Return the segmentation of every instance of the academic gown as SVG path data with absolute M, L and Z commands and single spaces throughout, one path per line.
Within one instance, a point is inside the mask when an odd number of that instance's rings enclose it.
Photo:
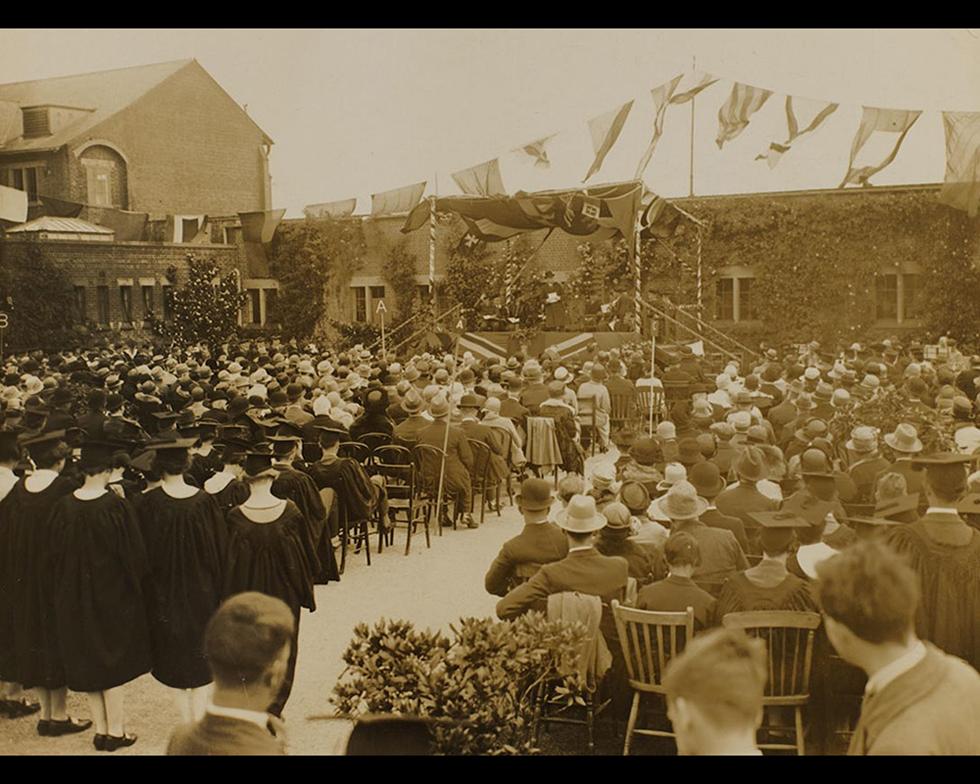
M 339 570 L 329 536 L 325 535 L 327 524 L 327 513 L 316 485 L 308 474 L 283 464 L 274 464 L 274 468 L 280 473 L 272 484 L 272 493 L 278 497 L 292 501 L 300 511 L 306 523 L 307 555 L 316 576 L 316 584 L 322 584 L 339 580 Z
M 370 482 L 362 466 L 351 458 L 340 457 L 330 462 L 321 461 L 307 465 L 307 472 L 318 490 L 332 488 L 337 496 L 328 519 L 327 530 L 328 536 L 332 538 L 339 535 L 339 522 L 343 513 L 350 523 L 369 518 L 377 497 L 376 489 Z
M 753 583 L 746 577 L 745 572 L 740 572 L 727 580 L 722 587 L 718 597 L 716 614 L 719 619 L 731 612 L 774 610 L 788 610 L 808 612 L 816 612 L 816 606 L 806 582 L 800 578 L 787 572 L 786 577 L 777 585 L 770 587 L 762 587 Z
M 206 481 L 211 478 L 214 474 L 223 469 L 223 461 L 217 450 L 212 450 L 208 455 L 199 454 L 193 455 L 188 473 L 194 478 L 198 487 L 203 487 Z
M 244 502 L 249 496 L 248 486 L 244 481 L 231 477 L 222 482 L 227 475 L 222 474 L 213 476 L 204 483 L 203 489 L 214 497 L 220 509 L 225 513 Z
M 152 574 L 146 588 L 153 661 L 152 675 L 160 682 L 173 688 L 197 688 L 212 681 L 204 651 L 204 632 L 208 622 L 222 600 L 223 570 L 227 552 L 227 530 L 223 512 L 214 497 L 201 490 L 185 499 L 172 498 L 160 486 L 144 494 L 137 512 Z
M 57 642 L 54 614 L 54 574 L 51 563 L 53 543 L 50 514 L 56 502 L 77 488 L 76 482 L 58 475 L 49 486 L 39 492 L 28 492 L 20 479 L 0 506 L 0 678 L 30 687 L 57 689 L 66 686 L 64 666 Z
M 70 690 L 82 692 L 102 691 L 122 685 L 149 671 L 152 665 L 149 630 L 146 615 L 144 585 L 149 573 L 149 563 L 136 514 L 131 504 L 109 490 L 92 500 L 80 500 L 71 495 L 61 498 L 52 512 L 54 599 L 57 636 Z

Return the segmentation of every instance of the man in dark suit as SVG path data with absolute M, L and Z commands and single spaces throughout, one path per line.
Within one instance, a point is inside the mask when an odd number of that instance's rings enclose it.
M 757 554 L 762 551 L 758 545 L 759 526 L 751 516 L 754 512 L 776 511 L 780 503 L 761 493 L 757 488 L 757 482 L 766 479 L 768 475 L 764 454 L 757 446 L 747 446 L 738 457 L 733 466 L 738 479 L 737 484 L 724 490 L 717 496 L 716 503 L 718 511 L 727 516 L 738 517 L 743 523 L 749 543 L 749 552 Z
M 692 378 L 692 380 L 698 383 L 704 383 L 705 379 L 704 373 L 699 360 L 695 355 L 692 346 L 683 346 L 682 353 L 678 365 L 680 370 Z
M 523 370 L 524 379 L 526 383 L 520 396 L 520 404 L 531 412 L 535 412 L 537 408 L 548 396 L 548 389 L 543 379 L 543 368 L 536 362 L 527 362 Z
M 693 465 L 688 472 L 688 480 L 695 488 L 698 495 L 708 503 L 707 510 L 699 517 L 703 523 L 711 527 L 731 531 L 744 552 L 748 549 L 748 542 L 743 522 L 739 518 L 721 513 L 713 503 L 717 495 L 725 489 L 725 483 L 720 474 L 719 468 L 715 463 L 706 461 Z
M 637 596 L 636 607 L 642 610 L 665 612 L 684 612 L 689 606 L 695 610 L 695 629 L 700 630 L 715 623 L 714 610 L 716 600 L 693 581 L 692 577 L 701 560 L 698 542 L 690 533 L 681 531 L 671 536 L 665 544 L 664 553 L 669 570 L 668 576 L 664 579 L 641 588 Z
M 231 597 L 219 607 L 206 628 L 204 646 L 214 680 L 213 691 L 204 717 L 196 722 L 181 725 L 172 733 L 166 754 L 185 756 L 225 755 L 284 755 L 285 751 L 282 722 L 267 713 L 268 706 L 276 699 L 285 675 L 291 647 L 295 621 L 287 605 L 278 599 L 253 591 Z
M 418 443 L 433 446 L 446 452 L 443 489 L 444 499 L 455 498 L 456 513 L 462 513 L 463 521 L 468 528 L 477 528 L 478 524 L 469 511 L 472 491 L 471 477 L 474 463 L 473 453 L 465 433 L 457 426 L 451 426 L 449 422 L 450 404 L 441 392 L 430 401 L 430 413 L 434 421 L 419 433 Z M 422 480 L 425 487 L 437 492 L 442 461 L 434 455 L 424 454 L 422 462 Z
M 504 441 L 495 435 L 490 427 L 479 422 L 477 415 L 483 402 L 480 398 L 473 394 L 464 394 L 458 405 L 461 416 L 460 427 L 468 439 L 486 445 L 490 451 L 489 456 L 490 464 L 487 479 L 489 485 L 505 481 L 508 473 Z M 477 473 L 471 477 L 471 481 L 475 480 L 484 467 L 474 454 L 474 468 Z
M 394 427 L 394 436 L 399 441 L 413 444 L 417 442 L 419 434 L 433 422 L 421 414 L 425 405 L 420 394 L 414 388 L 409 390 L 399 404 L 406 416 Z
M 568 553 L 568 543 L 565 535 L 560 528 L 548 519 L 553 499 L 548 481 L 530 477 L 524 481 L 516 501 L 524 519 L 524 529 L 519 535 L 505 542 L 486 575 L 485 586 L 488 593 L 503 597 L 510 590 L 530 578 L 542 565 L 564 559 Z
M 513 376 L 508 383 L 508 393 L 507 397 L 501 400 L 500 415 L 513 421 L 516 426 L 526 432 L 526 419 L 530 411 L 520 401 L 523 383 L 520 377 Z
M 601 555 L 593 546 L 593 533 L 606 526 L 606 519 L 596 510 L 595 499 L 590 496 L 574 495 L 557 520 L 558 526 L 564 530 L 568 541 L 568 555 L 562 560 L 544 565 L 531 579 L 508 592 L 497 604 L 496 611 L 501 620 L 513 619 L 531 610 L 547 611 L 547 600 L 550 595 L 569 591 L 598 596 L 603 600 L 603 612 L 600 627 L 610 648 L 617 637 L 609 603 L 614 599 L 622 602 L 625 598 L 629 566 L 624 558 Z

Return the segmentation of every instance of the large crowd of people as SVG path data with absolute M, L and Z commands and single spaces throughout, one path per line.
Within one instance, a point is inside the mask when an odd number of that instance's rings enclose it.
M 655 612 L 694 610 L 698 635 L 667 678 L 668 706 L 682 752 L 732 751 L 755 731 L 765 673 L 757 647 L 730 631 L 714 630 L 728 613 L 755 610 L 824 612 L 815 665 L 815 697 L 833 694 L 832 652 L 865 673 L 877 707 L 863 712 L 850 748 L 854 754 L 901 750 L 975 753 L 980 745 L 980 489 L 980 359 L 944 340 L 942 358 L 926 359 L 923 345 L 892 340 L 826 350 L 814 343 L 716 364 L 681 347 L 655 375 L 642 349 L 589 350 L 566 360 L 553 348 L 536 357 L 478 358 L 467 352 L 393 357 L 360 346 L 343 351 L 270 339 L 167 351 L 137 345 L 8 356 L 0 389 L 4 420 L 0 441 L 0 708 L 11 719 L 36 715 L 38 735 L 52 737 L 95 729 L 93 748 L 110 752 L 137 742 L 126 726 L 122 686 L 146 672 L 173 691 L 186 725 L 170 743 L 173 753 L 200 753 L 235 720 L 278 728 L 295 675 L 301 609 L 316 610 L 315 587 L 337 581 L 355 522 L 384 533 L 397 525 L 397 510 L 369 456 L 377 446 L 400 445 L 416 455 L 420 493 L 429 498 L 442 527 L 478 528 L 478 503 L 494 507 L 515 478 L 524 530 L 504 545 L 484 578 L 502 620 L 549 607 L 548 597 L 570 590 L 602 598 L 601 630 L 613 656 L 610 690 L 622 705 L 622 656 L 612 615 L 612 600 Z M 897 392 L 908 416 L 894 427 L 859 418 L 863 402 Z M 974 695 L 971 729 L 950 733 L 936 694 Z M 894 712 L 926 701 L 932 730 L 918 734 L 916 718 L 895 728 Z M 86 693 L 91 718 L 68 716 L 66 690 Z M 946 444 L 927 451 L 922 436 L 939 421 Z M 910 688 L 905 673 L 919 672 L 932 691 Z M 843 438 L 834 434 L 843 413 L 855 420 Z M 240 754 L 250 744 L 224 740 L 223 747 Z M 236 684 L 255 684 L 245 705 Z M 726 698 L 746 680 L 742 698 Z M 264 753 L 282 747 L 265 737 Z

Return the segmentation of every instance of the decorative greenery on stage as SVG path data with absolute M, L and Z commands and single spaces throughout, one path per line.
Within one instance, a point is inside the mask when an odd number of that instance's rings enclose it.
M 365 251 L 363 228 L 359 220 L 308 219 L 304 221 L 281 224 L 267 250 L 271 275 L 279 280 L 279 293 L 276 307 L 283 337 L 302 339 L 334 336 L 330 322 L 344 314 L 344 295 L 348 290 L 352 276 L 360 269 Z
M 185 346 L 200 342 L 213 347 L 235 338 L 238 333 L 238 316 L 247 301 L 247 294 L 239 289 L 239 282 L 234 274 L 221 275 L 218 265 L 210 259 L 198 259 L 189 254 L 187 258 L 188 270 L 186 279 L 181 283 L 176 267 L 169 267 L 167 277 L 173 289 L 165 294 L 169 297 L 171 319 L 165 322 L 160 320 L 154 321 L 154 329 L 162 336 L 180 346 Z
M 531 753 L 531 724 L 534 694 L 538 683 L 556 681 L 568 704 L 583 704 L 576 663 L 586 632 L 584 625 L 547 621 L 541 613 L 534 612 L 505 623 L 486 618 L 462 618 L 452 629 L 452 637 L 428 630 L 418 631 L 410 621 L 383 619 L 372 627 L 359 623 L 343 658 L 346 666 L 330 698 L 342 715 L 357 716 L 369 713 L 392 713 L 448 720 L 444 726 L 437 726 L 434 733 L 436 753 L 458 755 L 509 755 Z
M 24 262 L 0 264 L 0 309 L 8 315 L 8 324 L 4 336 L 6 350 L 59 350 L 78 341 L 79 337 L 73 331 L 75 312 L 71 279 L 65 271 L 46 258 L 40 245 L 30 242 Z

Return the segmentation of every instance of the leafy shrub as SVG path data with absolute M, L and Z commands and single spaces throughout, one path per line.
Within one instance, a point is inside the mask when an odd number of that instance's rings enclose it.
M 530 613 L 512 621 L 500 622 L 487 618 L 464 618 L 451 628 L 452 639 L 439 632 L 417 631 L 411 622 L 382 619 L 372 628 L 360 623 L 343 658 L 347 666 L 330 698 L 341 714 L 356 716 L 368 713 L 394 713 L 452 720 L 447 725 L 437 726 L 433 734 L 437 752 L 445 754 L 523 754 L 535 752 L 531 742 L 532 696 L 539 683 L 556 680 L 569 702 L 582 703 L 583 686 L 575 670 L 578 651 L 587 634 L 583 625 L 547 621 L 541 613 Z
M 7 350 L 59 350 L 77 341 L 73 328 L 75 311 L 71 279 L 66 272 L 47 258 L 38 244 L 32 243 L 27 249 L 25 261 L 20 263 L 10 262 L 0 264 L 0 308 L 9 314 L 9 325 L 4 334 Z

